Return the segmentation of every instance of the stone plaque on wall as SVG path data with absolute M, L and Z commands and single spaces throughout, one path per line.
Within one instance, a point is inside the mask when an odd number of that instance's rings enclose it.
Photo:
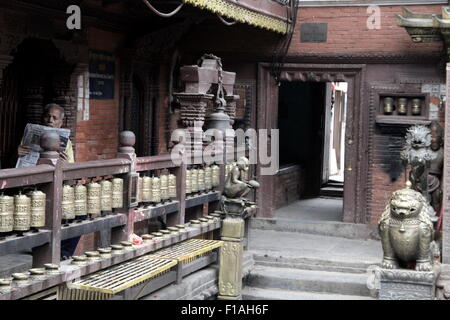
M 318 43 L 327 42 L 327 28 L 328 24 L 326 23 L 302 23 L 300 27 L 301 29 L 301 42 L 304 43 Z

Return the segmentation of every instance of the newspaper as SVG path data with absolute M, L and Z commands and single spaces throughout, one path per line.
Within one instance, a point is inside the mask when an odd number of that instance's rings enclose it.
M 31 148 L 31 152 L 28 154 L 19 158 L 16 165 L 16 168 L 35 166 L 39 160 L 40 154 L 43 150 L 40 146 L 40 139 L 41 135 L 45 132 L 55 132 L 60 136 L 61 150 L 65 150 L 70 136 L 70 129 L 61 129 L 49 127 L 41 125 L 28 123 L 25 128 L 22 143 L 23 146 L 28 146 Z

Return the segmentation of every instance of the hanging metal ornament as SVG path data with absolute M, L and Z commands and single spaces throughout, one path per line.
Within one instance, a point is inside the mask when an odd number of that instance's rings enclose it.
M 161 200 L 164 200 L 162 201 L 169 199 L 168 188 L 168 175 L 164 174 L 160 176 L 160 188 Z
M 204 169 L 198 169 L 198 179 L 197 177 L 198 185 L 198 190 L 201 192 L 205 191 L 205 173 Z
M 204 170 L 205 174 L 205 178 L 204 179 L 205 183 L 205 187 L 206 191 L 208 191 L 212 189 L 212 168 L 210 166 L 206 166 Z
M 87 214 L 87 188 L 83 185 L 78 185 L 76 186 L 75 187 L 75 202 L 74 200 L 75 206 L 75 216 L 77 217 L 86 216 Z
M 212 186 L 215 187 L 219 186 L 220 184 L 220 167 L 217 165 L 213 165 L 212 168 Z
M 169 198 L 176 198 L 177 194 L 176 189 L 176 176 L 173 174 L 169 174 L 168 179 L 168 188 Z
M 46 194 L 38 190 L 35 190 L 31 192 L 27 195 L 31 198 L 31 221 L 30 226 L 33 228 L 40 228 L 45 226 L 45 218 L 46 198 Z
M 30 229 L 31 219 L 31 199 L 25 195 L 19 193 L 19 195 L 14 196 L 14 213 L 13 218 L 14 222 L 13 229 L 15 231 L 27 231 Z
M 14 198 L 6 195 L 1 194 L 0 199 L 0 232 L 3 233 L 11 232 L 13 231 L 14 221 Z
M 191 170 L 186 170 L 186 194 L 190 194 L 192 192 L 191 187 Z
M 87 207 L 88 211 L 87 211 L 91 216 L 91 218 L 95 218 L 96 216 L 100 215 L 101 211 L 101 187 L 100 183 L 92 182 L 87 184 Z
M 151 177 L 147 176 L 145 176 L 141 179 L 143 179 L 142 187 L 142 201 L 145 202 L 149 202 L 151 201 L 152 181 Z
M 68 185 L 64 185 L 63 190 L 62 211 L 62 219 L 65 220 L 70 220 L 75 218 L 75 206 L 74 201 L 75 197 L 74 192 L 74 188 Z
M 101 188 L 101 210 L 107 212 L 111 212 L 112 210 L 112 182 L 108 180 L 104 180 L 100 182 Z
M 151 202 L 156 203 L 162 202 L 161 201 L 160 183 L 160 179 L 157 177 L 152 177 L 152 183 L 151 181 L 152 191 L 151 198 Z
M 195 169 L 191 169 L 191 192 L 194 193 L 198 192 L 199 191 L 198 186 L 198 170 L 194 168 Z
M 112 208 L 122 208 L 123 206 L 123 179 L 119 178 L 115 178 L 113 179 L 112 180 Z

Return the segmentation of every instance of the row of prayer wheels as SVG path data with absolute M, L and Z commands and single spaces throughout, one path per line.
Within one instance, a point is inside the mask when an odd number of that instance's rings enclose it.
M 12 197 L 2 194 L 0 197 L 0 233 L 7 233 L 15 231 L 22 232 L 28 231 L 32 228 L 40 228 L 45 226 L 45 216 L 46 194 L 38 190 L 34 190 L 25 195 L 21 193 Z
M 176 187 L 176 176 L 172 174 L 163 174 L 158 177 L 152 176 L 153 177 L 148 176 L 138 177 L 137 202 L 158 203 L 166 201 L 172 198 L 176 198 L 177 194 Z
M 94 218 L 100 215 L 102 211 L 105 212 L 112 212 L 112 208 L 123 208 L 123 179 L 119 178 L 114 178 L 110 180 L 103 180 L 99 182 L 90 182 L 85 185 L 79 184 L 74 187 L 68 185 L 64 185 L 63 190 L 62 213 L 62 219 L 67 220 L 71 220 L 83 217 L 89 215 Z
M 192 168 L 186 171 L 186 194 L 201 192 L 207 192 L 220 185 L 220 167 L 217 165 L 213 165 L 209 166 L 205 166 L 204 168 Z

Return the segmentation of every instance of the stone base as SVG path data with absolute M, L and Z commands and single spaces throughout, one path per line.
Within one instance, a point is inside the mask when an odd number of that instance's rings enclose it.
M 236 296 L 230 296 L 220 295 L 216 298 L 219 300 L 242 300 L 242 295 Z
M 437 265 L 432 272 L 425 272 L 403 269 L 380 269 L 380 285 L 379 300 L 434 300 L 436 296 L 436 282 L 439 275 L 439 269 Z

